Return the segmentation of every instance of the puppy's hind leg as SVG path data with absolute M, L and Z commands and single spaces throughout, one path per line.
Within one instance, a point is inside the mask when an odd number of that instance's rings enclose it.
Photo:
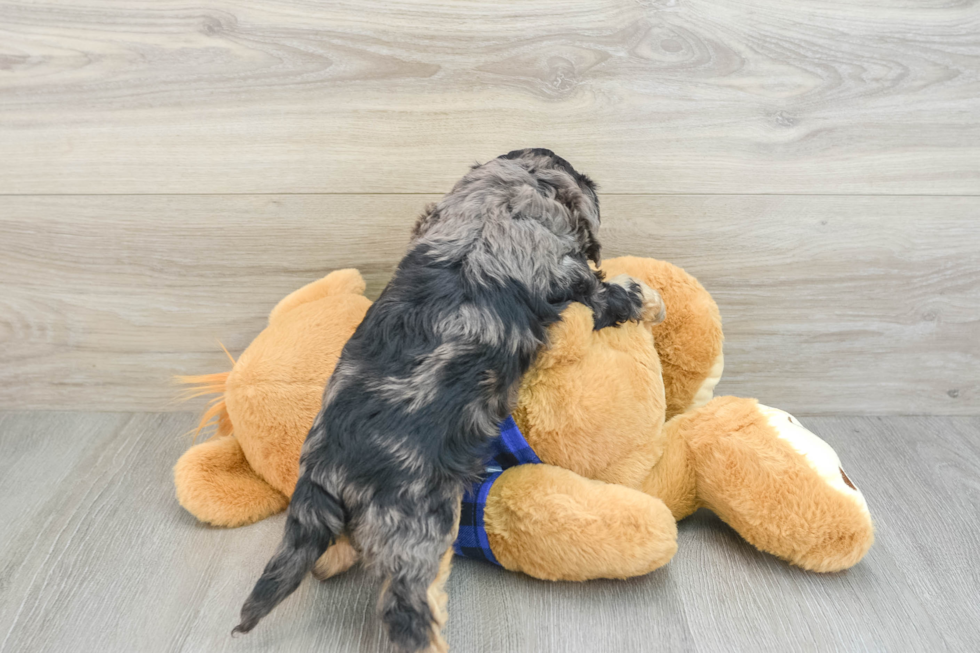
M 404 653 L 428 652 L 433 653 L 445 653 L 449 647 L 440 633 L 447 620 L 445 584 L 449 575 L 453 552 L 452 545 L 457 534 L 459 518 L 459 497 L 451 505 L 422 507 L 415 515 L 405 516 L 392 535 L 386 537 L 375 559 L 380 570 L 386 579 L 380 600 L 381 616 L 391 641 L 398 650 Z
M 452 544 L 457 537 L 459 521 L 457 508 L 457 517 L 450 543 L 442 557 L 436 578 L 428 588 L 427 595 L 429 606 L 433 616 L 430 651 L 434 653 L 448 653 L 448 644 L 442 636 L 442 631 L 448 619 L 448 596 L 445 586 L 450 574 L 452 560 L 455 553 Z

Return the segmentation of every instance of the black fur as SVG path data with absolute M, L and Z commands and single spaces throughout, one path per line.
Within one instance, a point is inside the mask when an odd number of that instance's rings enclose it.
M 289 510 L 284 539 L 242 609 L 242 621 L 234 632 L 246 632 L 293 590 L 337 536 L 346 533 L 359 554 L 387 580 L 380 611 L 392 642 L 403 651 L 424 649 L 432 640 L 434 617 L 426 595 L 454 533 L 459 499 L 467 485 L 478 477 L 488 442 L 497 434 L 496 426 L 512 411 L 517 385 L 546 339 L 546 331 L 571 301 L 584 302 L 594 310 L 596 329 L 641 317 L 643 302 L 638 284 L 609 284 L 588 267 L 588 259 L 599 261 L 598 205 L 593 182 L 548 150 L 517 150 L 472 170 L 439 205 L 428 207 L 416 226 L 413 242 L 392 279 L 345 346 L 324 395 L 323 405 L 303 447 L 300 476 Z

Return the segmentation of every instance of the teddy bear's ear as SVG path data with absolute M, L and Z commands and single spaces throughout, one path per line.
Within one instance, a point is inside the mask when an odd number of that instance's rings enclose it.
M 280 301 L 271 312 L 269 318 L 269 324 L 273 323 L 282 316 L 298 306 L 326 297 L 347 294 L 363 295 L 366 287 L 365 281 L 357 269 L 338 269 L 319 280 L 312 282 L 290 294 Z
M 625 274 L 640 280 L 661 293 L 666 309 L 666 320 L 651 327 L 662 364 L 667 406 L 667 418 L 704 405 L 712 398 L 714 389 L 721 377 L 724 365 L 722 324 L 718 307 L 709 293 L 694 277 L 675 265 L 654 259 L 626 256 L 605 261 L 602 268 L 608 277 Z

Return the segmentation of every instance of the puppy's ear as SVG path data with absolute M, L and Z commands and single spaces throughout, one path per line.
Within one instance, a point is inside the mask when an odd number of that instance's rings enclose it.
M 599 202 L 595 183 L 584 175 L 576 173 L 575 182 L 557 187 L 557 200 L 566 207 L 573 222 L 572 226 L 579 246 L 579 252 L 598 266 L 601 261 L 601 249 L 598 237 L 600 222 Z
M 601 265 L 601 247 L 599 242 L 590 231 L 587 235 L 587 241 L 585 249 L 585 255 L 587 259 L 591 261 L 597 266 Z
M 583 252 L 588 260 L 593 261 L 597 267 L 601 262 L 601 247 L 597 234 L 600 224 L 600 216 L 598 204 L 598 199 L 593 191 L 582 194 L 577 213 L 576 228 L 578 240 L 581 244 Z
M 436 203 L 430 203 L 425 207 L 415 223 L 412 232 L 412 239 L 413 241 L 423 236 L 428 230 L 439 218 Z

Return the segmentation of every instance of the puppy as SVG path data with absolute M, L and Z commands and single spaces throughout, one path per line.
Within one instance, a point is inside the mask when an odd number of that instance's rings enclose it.
M 548 149 L 516 150 L 470 170 L 438 204 L 428 208 L 416 225 L 409 250 L 386 287 L 346 345 L 325 390 L 321 407 L 302 449 L 299 478 L 289 507 L 283 540 L 242 608 L 241 622 L 233 632 L 247 632 L 300 584 L 319 558 L 340 536 L 384 581 L 379 607 L 390 640 L 402 651 L 446 648 L 439 631 L 445 619 L 443 590 L 457 528 L 461 494 L 480 475 L 486 447 L 512 409 L 520 379 L 546 340 L 546 330 L 571 301 L 592 307 L 596 329 L 642 318 L 662 319 L 663 305 L 657 293 L 626 277 L 607 283 L 588 264 L 600 260 L 598 200 L 593 182 Z

